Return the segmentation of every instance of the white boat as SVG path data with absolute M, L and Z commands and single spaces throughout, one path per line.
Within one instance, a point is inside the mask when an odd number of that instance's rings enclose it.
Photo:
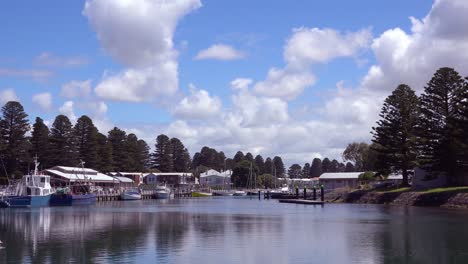
M 171 194 L 171 189 L 166 186 L 158 186 L 155 191 L 156 199 L 169 199 Z
M 244 191 L 240 190 L 239 191 L 235 191 L 233 194 L 233 196 L 245 196 L 248 194 Z
M 127 189 L 121 193 L 121 199 L 124 200 L 140 200 L 142 199 L 140 191 L 136 188 L 131 188 L 133 189 Z
M 38 170 L 39 162 L 37 161 L 37 157 L 35 157 L 35 167 L 34 172 L 30 175 L 24 175 L 21 180 L 16 186 L 13 195 L 5 195 L 1 197 L 0 202 L 0 207 L 26 207 L 49 206 L 50 197 L 54 192 L 50 184 L 50 176 L 46 175 L 39 174 Z

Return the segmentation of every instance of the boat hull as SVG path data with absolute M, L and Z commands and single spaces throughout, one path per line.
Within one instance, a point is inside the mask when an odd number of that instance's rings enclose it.
M 156 197 L 156 199 L 169 199 L 170 197 L 170 192 L 164 191 L 156 191 L 155 195 Z
M 72 205 L 90 205 L 95 204 L 97 199 L 96 194 L 92 193 L 87 193 L 89 194 L 73 194 L 72 197 Z
M 233 193 L 229 192 L 213 192 L 212 195 L 215 196 L 233 196 Z
M 141 194 L 135 193 L 125 193 L 125 192 L 121 194 L 121 199 L 124 200 L 141 200 Z
M 232 195 L 235 196 L 246 196 L 247 194 L 247 193 L 243 191 L 238 191 L 240 192 L 236 192 Z
M 0 206 L 3 207 L 17 208 L 32 207 L 38 207 L 49 206 L 50 200 L 51 195 L 47 195 L 43 196 L 13 196 L 5 197 L 2 201 Z
M 56 194 L 52 194 L 50 200 L 50 206 L 71 206 L 72 204 L 72 195 L 68 194 L 60 193 L 54 193 Z

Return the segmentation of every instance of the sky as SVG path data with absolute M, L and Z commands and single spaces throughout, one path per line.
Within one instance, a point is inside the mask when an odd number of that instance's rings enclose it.
M 341 153 L 348 143 L 358 141 L 371 142 L 370 132 L 376 121 L 384 99 L 401 83 L 406 83 L 420 94 L 436 69 L 446 66 L 454 68 L 464 76 L 468 74 L 468 1 L 460 0 L 329 1 L 199 0 L 102 0 L 68 1 L 55 0 L 35 1 L 4 1 L 0 10 L 0 105 L 12 99 L 22 102 L 32 124 L 36 116 L 43 118 L 50 127 L 57 114 L 64 114 L 74 121 L 82 115 L 89 115 L 103 134 L 116 126 L 145 140 L 154 147 L 156 135 L 163 134 L 181 139 L 192 155 L 204 146 L 209 146 L 232 156 L 239 150 L 266 157 L 280 155 L 286 164 L 311 162 L 314 157 L 341 159 Z

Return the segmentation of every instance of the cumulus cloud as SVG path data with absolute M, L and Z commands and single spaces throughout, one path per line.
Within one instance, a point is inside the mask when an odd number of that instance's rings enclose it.
M 60 95 L 66 98 L 89 97 L 88 96 L 90 95 L 91 91 L 91 80 L 87 79 L 89 80 L 81 81 L 74 80 L 62 85 Z
M 253 81 L 251 80 L 253 79 L 245 78 L 236 78 L 235 80 L 231 81 L 231 83 L 230 84 L 232 89 L 236 90 L 236 89 L 240 90 L 244 90 L 248 88 Z
M 47 92 L 43 93 L 41 93 L 33 95 L 32 100 L 39 108 L 43 110 L 48 111 L 52 109 L 52 97 L 51 93 Z
M 237 50 L 231 46 L 223 44 L 215 44 L 204 50 L 199 51 L 195 58 L 195 59 L 200 60 L 210 59 L 219 60 L 232 60 L 241 59 L 245 57 L 245 54 L 242 52 Z
M 350 57 L 354 56 L 361 50 L 367 48 L 371 37 L 371 33 L 369 29 L 362 30 L 343 34 L 338 31 L 331 29 L 308 28 L 302 27 L 293 30 L 293 34 L 287 41 L 285 46 L 283 55 L 286 65 L 283 69 L 275 68 L 271 68 L 268 72 L 265 80 L 257 82 L 254 86 L 255 92 L 266 96 L 282 98 L 288 100 L 292 100 L 302 93 L 305 88 L 315 84 L 316 78 L 311 69 L 311 66 L 316 63 L 325 63 L 339 57 Z
M 15 89 L 9 88 L 5 89 L 0 91 L 0 102 L 1 106 L 2 106 L 9 101 L 17 101 L 19 100 L 14 90 Z
M 72 67 L 84 65 L 88 63 L 88 61 L 86 58 L 77 56 L 71 57 L 61 57 L 49 52 L 44 52 L 40 54 L 33 60 L 33 64 L 40 66 L 46 66 L 67 67 Z
M 202 3 L 198 0 L 170 1 L 159 0 L 149 1 L 101 0 L 87 0 L 83 12 L 96 32 L 99 40 L 105 51 L 118 61 L 127 67 L 122 72 L 113 74 L 108 73 L 103 75 L 101 82 L 95 88 L 95 93 L 99 96 L 106 99 L 137 102 L 154 100 L 161 96 L 174 94 L 178 88 L 178 73 L 177 52 L 174 47 L 173 36 L 177 23 L 183 16 L 200 7 Z
M 180 118 L 187 119 L 205 119 L 210 118 L 219 114 L 222 105 L 221 100 L 217 97 L 213 97 L 205 90 L 199 90 L 194 86 L 190 84 L 190 96 L 183 98 L 176 106 L 174 110 L 175 116 Z
M 75 123 L 77 119 L 77 116 L 75 115 L 74 106 L 74 102 L 72 101 L 66 101 L 59 109 L 60 114 L 62 114 L 68 117 L 72 123 Z

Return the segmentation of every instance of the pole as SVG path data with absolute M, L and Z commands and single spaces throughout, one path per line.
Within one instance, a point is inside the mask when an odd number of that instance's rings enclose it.
M 316 186 L 314 184 L 313 189 L 313 200 L 316 200 L 317 198 L 316 194 L 317 194 L 316 190 Z
M 304 193 L 303 191 L 304 201 L 307 197 L 306 196 L 306 190 L 307 190 L 305 186 L 304 189 Z
M 321 200 L 323 203 L 324 199 L 324 188 L 323 184 L 319 187 L 321 187 Z

